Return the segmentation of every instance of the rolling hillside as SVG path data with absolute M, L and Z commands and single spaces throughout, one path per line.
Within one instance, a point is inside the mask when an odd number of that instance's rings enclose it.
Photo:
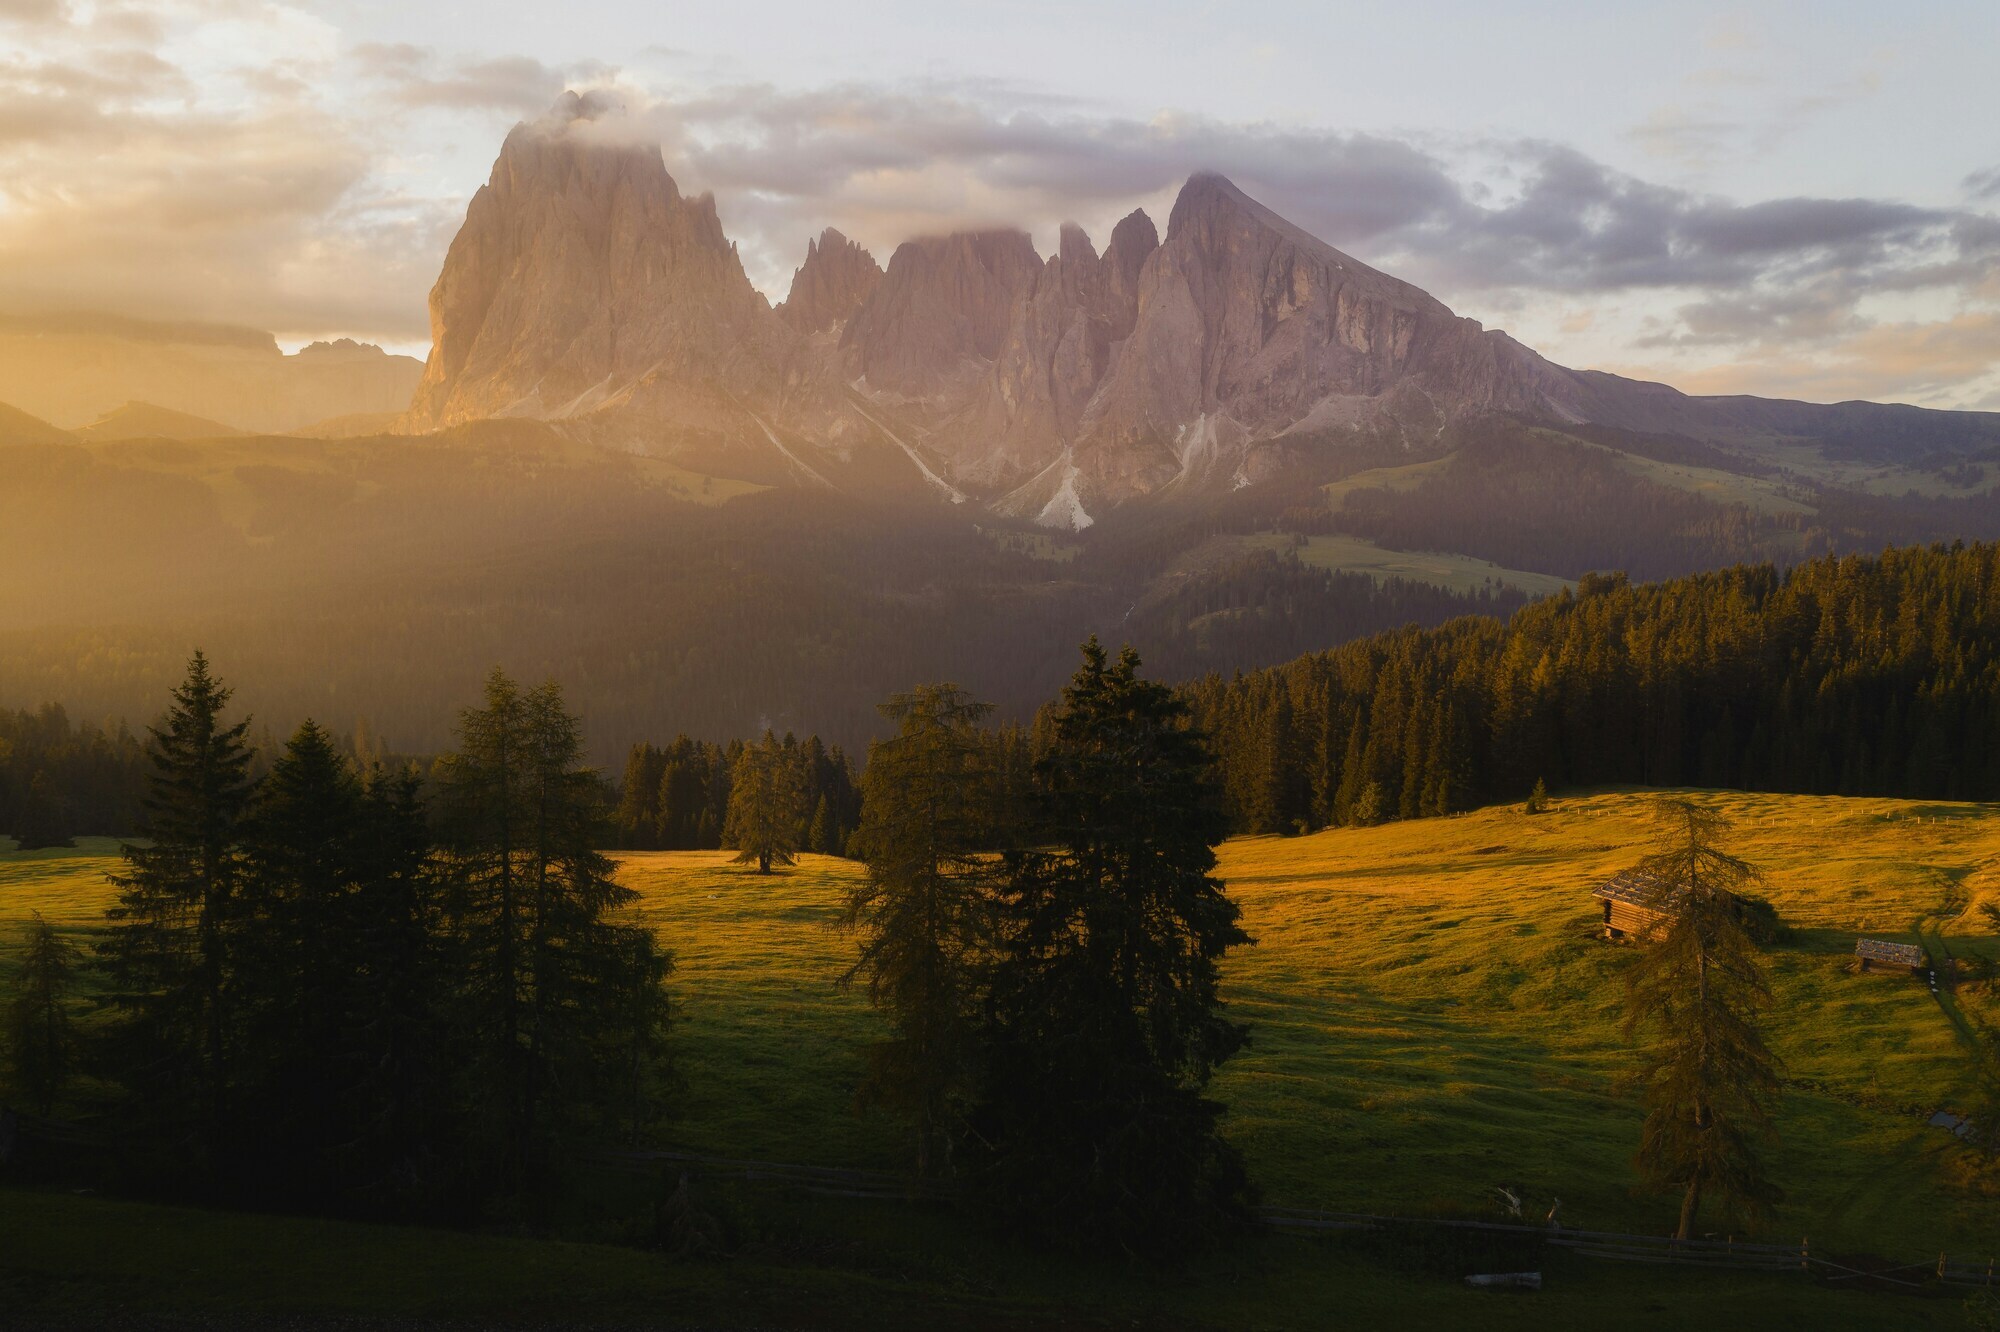
M 1500 806 L 1449 819 L 1227 843 L 1220 866 L 1258 944 L 1230 958 L 1225 993 L 1254 1038 L 1214 1086 L 1231 1108 L 1228 1126 L 1271 1202 L 1412 1215 L 1501 1216 L 1495 1188 L 1513 1187 L 1539 1215 L 1558 1197 L 1566 1225 L 1660 1232 L 1671 1224 L 1673 1201 L 1636 1194 L 1629 1162 L 1640 1116 L 1625 1080 L 1634 1064 L 1620 1029 L 1625 948 L 1598 940 L 1590 885 L 1643 854 L 1646 792 L 1569 797 L 1543 817 Z M 2000 1229 L 2000 1173 L 1926 1117 L 1977 1108 L 1979 1047 L 2000 1033 L 2000 987 L 1972 980 L 1939 1001 L 1916 979 L 1850 974 L 1856 934 L 1922 943 L 1978 965 L 1999 958 L 2000 808 L 1877 800 L 1702 794 L 1738 822 L 1738 852 L 1769 873 L 1768 895 L 1794 934 L 1769 952 L 1777 1001 L 1768 1026 L 1788 1076 L 1774 1173 L 1789 1195 L 1764 1234 L 1844 1253 L 1983 1255 Z M 678 1052 L 689 1086 L 680 1117 L 660 1132 L 679 1147 L 738 1157 L 894 1168 L 903 1148 L 894 1122 L 851 1105 L 866 1046 L 879 1029 L 860 997 L 835 987 L 853 947 L 833 926 L 853 863 L 816 858 L 767 881 L 727 863 L 727 853 L 641 853 L 623 857 L 623 878 L 644 895 L 641 913 L 677 951 Z M 852 1260 L 917 1272 L 942 1290 L 1026 1300 L 1077 1278 L 1008 1256 L 991 1279 L 972 1279 L 977 1237 L 874 1212 L 862 1218 L 807 1209 L 786 1224 L 848 1231 L 890 1254 Z M 0 930 L 35 909 L 69 930 L 95 928 L 113 844 L 94 840 L 78 851 L 0 854 Z M 1257 1325 L 1302 1326 L 1349 1295 L 1388 1300 L 1390 1287 L 1303 1241 L 1265 1248 Z M 1565 1299 L 1617 1298 L 1635 1282 L 1689 1315 L 1706 1298 L 1678 1276 L 1584 1266 Z M 1821 1309 L 1823 1325 L 1886 1326 L 1938 1306 L 1849 1296 Z M 1209 1272 L 1175 1299 L 1182 1317 L 1237 1326 L 1229 1283 Z M 1822 1298 L 1807 1283 L 1743 1286 L 1742 1300 L 1794 1317 Z M 1086 1298 L 1120 1306 L 1143 1297 L 1113 1280 Z M 1456 1307 L 1446 1281 L 1415 1286 L 1414 1298 Z

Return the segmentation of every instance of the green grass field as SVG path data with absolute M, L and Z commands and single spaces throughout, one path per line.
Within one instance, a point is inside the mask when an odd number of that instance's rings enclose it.
M 1496 584 L 1514 587 L 1533 597 L 1550 595 L 1571 585 L 1568 580 L 1552 575 L 1510 569 L 1473 557 L 1446 553 L 1391 551 L 1363 538 L 1340 534 L 1319 534 L 1301 537 L 1283 533 L 1214 536 L 1176 562 L 1169 576 L 1200 567 L 1214 567 L 1255 550 L 1295 554 L 1305 565 L 1334 571 L 1364 573 L 1381 582 L 1391 578 L 1430 584 L 1451 591 L 1468 594 Z
M 1597 940 L 1590 885 L 1644 853 L 1644 793 L 1567 798 L 1543 817 L 1500 806 L 1455 818 L 1227 843 L 1220 867 L 1257 943 L 1230 959 L 1225 992 L 1254 1039 L 1214 1086 L 1268 1202 L 1409 1215 L 1500 1216 L 1495 1189 L 1504 1185 L 1572 1227 L 1660 1231 L 1672 1225 L 1675 1200 L 1636 1193 L 1630 1163 L 1640 1117 L 1627 1082 L 1635 1061 L 1619 1027 L 1626 948 Z M 1825 1291 L 1802 1279 L 1688 1273 L 1564 1258 L 1551 1266 L 1550 1289 L 1529 1299 L 1482 1296 L 1344 1241 L 1278 1237 L 1172 1277 L 1073 1268 L 995 1246 L 953 1219 L 901 1207 L 762 1199 L 761 1237 L 734 1266 L 669 1268 L 634 1251 L 564 1244 L 520 1268 L 523 1240 L 338 1226 L 338 1250 L 422 1251 L 442 1276 L 419 1296 L 379 1272 L 339 1299 L 309 1275 L 294 1283 L 203 1278 L 103 1236 L 159 1226 L 231 1234 L 273 1272 L 332 1223 L 283 1223 L 15 1193 L 0 1195 L 0 1272 L 34 1272 L 53 1308 L 97 1288 L 154 1289 L 177 1308 L 242 1298 L 269 1307 L 480 1313 L 488 1263 L 505 1266 L 508 1308 L 541 1308 L 551 1282 L 589 1282 L 611 1318 L 678 1291 L 692 1317 L 736 1321 L 730 1291 L 748 1282 L 747 1310 L 786 1321 L 920 1326 L 931 1303 L 946 1300 L 983 1326 L 1037 1321 L 1057 1307 L 1149 1325 L 1311 1327 L 1412 1316 L 1420 1326 L 1710 1326 L 1725 1316 L 1776 1326 L 1960 1326 L 1958 1303 Z M 1847 966 L 1857 932 L 2000 958 L 2000 941 L 1981 906 L 1999 903 L 2000 808 L 1872 800 L 1704 794 L 1738 821 L 1738 853 L 1769 872 L 1768 894 L 1795 934 L 1771 952 L 1773 1043 L 1787 1064 L 1774 1171 L 1789 1197 L 1759 1237 L 1909 1260 L 2000 1251 L 2000 1179 L 1968 1148 L 1923 1122 L 1931 1109 L 1973 1109 L 1976 1045 L 2000 1025 L 2000 999 L 1989 982 L 1962 986 L 1942 1006 L 1917 979 L 1852 975 Z M 763 879 L 711 852 L 627 855 L 622 876 L 643 895 L 641 912 L 677 953 L 678 1047 L 689 1091 L 663 1139 L 701 1152 L 836 1165 L 897 1166 L 904 1150 L 895 1122 L 852 1107 L 865 1046 L 881 1029 L 860 998 L 836 987 L 854 946 L 835 926 L 840 896 L 858 867 L 821 857 Z M 106 901 L 110 843 L 72 851 L 0 854 L 0 934 L 33 908 L 64 928 L 88 929 Z

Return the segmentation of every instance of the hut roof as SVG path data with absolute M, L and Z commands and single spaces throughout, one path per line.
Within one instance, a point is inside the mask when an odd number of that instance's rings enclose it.
M 1672 890 L 1662 877 L 1644 869 L 1633 868 L 1622 871 L 1600 884 L 1592 893 L 1595 898 L 1656 910 Z
M 1903 966 L 1916 967 L 1925 964 L 1926 954 L 1919 946 L 1869 939 L 1858 939 L 1855 951 L 1858 956 L 1869 960 Z

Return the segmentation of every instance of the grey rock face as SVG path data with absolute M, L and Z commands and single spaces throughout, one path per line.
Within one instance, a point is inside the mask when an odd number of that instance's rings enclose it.
M 1079 227 L 1064 226 L 1056 255 L 1044 261 L 1021 230 L 987 230 L 906 242 L 882 271 L 868 253 L 831 228 L 814 241 L 776 312 L 750 284 L 708 196 L 683 198 L 654 146 L 630 143 L 600 103 L 568 94 L 546 118 L 510 132 L 487 184 L 476 194 L 431 295 L 433 348 L 404 425 L 425 430 L 480 417 L 522 415 L 562 421 L 575 436 L 681 457 L 727 474 L 812 485 L 900 487 L 1074 527 L 1138 495 L 1216 492 L 1281 477 L 1343 438 L 1365 433 L 1426 445 L 1453 423 L 1497 412 L 1728 442 L 1785 437 L 1852 449 L 1977 449 L 2000 444 L 2000 416 L 1867 404 L 1814 405 L 1747 398 L 1691 398 L 1667 387 L 1566 369 L 1300 230 L 1215 174 L 1191 177 L 1175 202 L 1164 243 L 1143 211 L 1121 220 L 1101 255 Z M 359 360 L 359 349 L 329 348 L 298 359 Z
M 565 420 L 626 406 L 642 422 L 724 436 L 744 435 L 751 424 L 731 400 L 776 384 L 793 339 L 749 281 L 719 222 L 711 195 L 683 199 L 654 146 L 625 144 L 598 118 L 602 107 L 570 93 L 548 117 L 510 132 L 488 182 L 475 195 L 430 297 L 433 348 L 409 412 L 410 423 L 429 429 L 480 417 L 518 415 Z
M 1026 232 L 998 230 L 915 240 L 899 246 L 876 290 L 846 326 L 839 344 L 847 365 L 873 391 L 913 399 L 962 399 L 977 383 L 1002 348 L 1017 300 L 1034 286 L 1042 264 Z
M 882 270 L 867 251 L 835 229 L 828 226 L 817 240 L 809 242 L 805 263 L 795 271 L 787 299 L 775 308 L 778 315 L 797 333 L 807 336 L 840 328 L 865 304 L 883 278 Z

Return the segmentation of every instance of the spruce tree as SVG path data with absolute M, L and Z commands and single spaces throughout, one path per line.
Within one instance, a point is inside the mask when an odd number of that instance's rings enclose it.
M 1538 815 L 1548 811 L 1550 799 L 1546 783 L 1538 777 L 1524 807 L 1524 813 L 1531 815 Z
M 781 742 L 768 730 L 760 743 L 743 748 L 733 768 L 722 836 L 724 845 L 737 851 L 736 864 L 757 864 L 759 874 L 769 874 L 773 864 L 793 865 L 806 832 L 805 785 L 795 745 Z
M 1741 920 L 1738 894 L 1758 877 L 1753 867 L 1719 848 L 1728 823 L 1712 811 L 1684 799 L 1657 802 L 1657 850 L 1641 865 L 1656 886 L 1651 902 L 1657 921 L 1629 971 L 1628 1034 L 1652 1033 L 1643 1068 L 1646 1114 L 1636 1163 L 1648 1184 L 1682 1192 L 1677 1238 L 1691 1238 L 1704 1197 L 1717 1199 L 1733 1214 L 1756 1218 L 1783 1195 L 1768 1177 L 1760 1143 L 1768 1133 L 1769 1107 L 1780 1086 L 1776 1063 L 1755 1022 L 1770 997 L 1757 950 Z
M 820 795 L 817 801 L 806 839 L 806 847 L 815 853 L 823 855 L 837 855 L 839 851 L 838 831 L 834 823 L 827 795 Z
M 541 1207 L 560 1180 L 559 1162 L 581 1130 L 614 1124 L 631 1112 L 632 1062 L 652 1063 L 668 1018 L 663 983 L 671 962 L 642 927 L 617 919 L 637 896 L 614 881 L 614 864 L 594 848 L 603 811 L 598 776 L 583 765 L 581 729 L 553 683 L 525 693 L 497 669 L 486 683 L 485 706 L 461 713 L 458 749 L 441 763 L 441 812 L 450 850 L 454 917 L 461 940 L 474 1162 L 491 1187 Z
M 79 962 L 79 951 L 36 913 L 24 928 L 20 966 L 10 982 L 6 1019 L 11 1090 L 24 1108 L 45 1117 L 52 1114 L 76 1068 L 78 1048 L 70 1011 Z
M 356 902 L 362 883 L 363 794 L 359 780 L 326 731 L 309 719 L 290 737 L 259 789 L 255 812 L 245 827 L 243 871 L 237 906 L 236 1008 L 243 1033 L 241 1092 L 243 1126 L 234 1151 L 268 1201 L 324 1200 L 335 1188 L 329 1148 L 351 1137 L 356 1116 L 349 1094 L 367 1060 L 359 1055 L 351 1011 L 361 970 Z
M 237 1026 L 232 1008 L 236 937 L 235 898 L 242 874 L 241 837 L 250 806 L 248 721 L 226 724 L 222 715 L 232 692 L 215 679 L 203 654 L 197 651 L 161 725 L 151 728 L 143 842 L 125 845 L 126 872 L 112 877 L 120 892 L 103 948 L 121 1020 L 115 1040 L 123 1055 L 115 1061 L 129 1090 L 145 1107 L 147 1118 L 214 1169 L 230 1140 Z
M 1005 939 L 992 979 L 981 1131 L 993 1154 L 983 1180 L 991 1204 L 1030 1235 L 1071 1248 L 1107 1248 L 1164 1259 L 1203 1247 L 1242 1221 L 1248 1188 L 1240 1158 L 1218 1130 L 1223 1107 L 1203 1094 L 1213 1071 L 1244 1044 L 1248 1029 L 1227 1019 L 1218 993 L 1220 956 L 1249 939 L 1237 924 L 1239 911 L 1210 872 L 1227 827 L 1205 738 L 1188 724 L 1186 704 L 1171 690 L 1138 677 L 1139 658 L 1128 647 L 1114 665 L 1094 638 L 1051 719 L 1049 747 L 1035 765 L 1038 819 L 1021 852 L 1010 855 L 1002 898 Z
M 364 774 L 354 855 L 357 875 L 350 911 L 355 969 L 348 993 L 345 1057 L 349 1076 L 350 1132 L 333 1153 L 350 1198 L 371 1209 L 404 1214 L 436 1211 L 445 1187 L 439 1169 L 459 1122 L 451 1081 L 456 1048 L 452 1042 L 459 957 L 448 927 L 444 891 L 448 880 L 436 858 L 418 776 L 412 771 L 386 773 L 377 768 Z
M 31 850 L 73 846 L 73 831 L 69 824 L 65 802 L 46 770 L 37 769 L 28 782 L 21 805 L 16 836 L 18 850 Z
M 1001 833 L 993 824 L 998 780 L 995 745 L 979 725 L 992 710 L 949 683 L 897 695 L 880 709 L 898 727 L 895 736 L 871 745 L 863 779 L 863 817 L 855 846 L 867 863 L 867 877 L 850 891 L 844 923 L 861 932 L 860 953 L 844 980 L 864 979 L 870 1000 L 888 1018 L 894 1037 L 873 1051 L 869 1092 L 908 1114 L 914 1127 L 916 1171 L 920 1179 L 948 1167 L 971 1085 L 981 969 L 992 947 L 994 859 L 989 853 Z
M 659 845 L 660 803 L 666 755 L 649 744 L 633 745 L 628 758 L 621 787 L 621 801 L 612 819 L 620 835 L 620 845 L 636 849 L 648 849 Z

